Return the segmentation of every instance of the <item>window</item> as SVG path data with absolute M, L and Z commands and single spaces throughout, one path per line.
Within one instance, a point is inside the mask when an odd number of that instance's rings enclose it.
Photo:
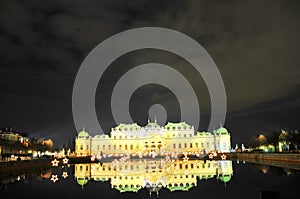
M 190 148 L 194 147 L 193 146 L 192 142 L 191 144 L 190 142 Z
M 178 147 L 179 148 L 181 148 L 181 144 L 179 142 Z
M 105 150 L 105 145 L 104 146 L 103 144 L 102 149 Z
M 133 150 L 133 145 L 130 145 L 130 150 Z
M 186 137 L 186 134 L 184 134 L 184 137 Z
M 125 146 L 125 150 L 127 150 L 128 149 L 126 144 Z
M 83 150 L 83 145 L 81 144 L 80 146 L 80 150 Z
M 196 148 L 198 148 L 198 143 L 196 143 Z
M 119 145 L 119 149 L 122 149 L 122 145 Z
M 108 149 L 111 150 L 111 145 L 108 145 Z
M 176 144 L 173 144 L 173 148 L 175 149 L 176 148 Z
M 184 143 L 184 148 L 187 148 L 187 143 Z
M 116 145 L 114 145 L 114 150 L 116 150 Z

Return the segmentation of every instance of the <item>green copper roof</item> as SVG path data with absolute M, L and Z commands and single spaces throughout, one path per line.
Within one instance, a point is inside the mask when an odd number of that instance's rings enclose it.
M 82 186 L 88 183 L 89 180 L 84 178 L 78 178 L 77 181 L 78 184 Z
M 109 138 L 109 136 L 105 134 L 100 134 L 102 135 L 95 135 L 94 138 Z
M 94 181 L 100 181 L 104 182 L 110 179 L 108 178 L 102 177 L 104 178 L 94 178 Z
M 229 134 L 228 130 L 226 128 L 222 127 L 218 128 L 218 129 L 213 131 L 214 133 L 219 134 L 226 135 L 224 134 Z
M 114 128 L 114 130 L 125 131 L 130 130 L 128 131 L 139 130 L 141 128 L 138 124 L 137 126 L 137 123 L 128 124 L 124 124 L 122 123 L 120 124 Z
M 174 131 L 176 128 L 176 130 L 180 130 L 191 129 L 192 128 L 191 125 L 188 124 L 184 122 L 176 123 L 168 122 L 167 126 L 166 124 L 165 126 L 166 130 L 168 128 L 170 128 L 171 131 L 174 127 Z
M 201 132 L 197 132 L 196 136 L 203 136 L 212 135 L 210 134 L 212 133 L 203 131 Z
M 88 132 L 87 132 L 83 129 L 82 131 L 78 133 L 78 137 L 85 137 L 89 136 Z
M 130 187 L 120 187 L 122 188 L 118 187 L 115 187 L 115 189 L 119 190 L 121 192 L 137 192 L 142 188 L 140 187 L 132 187 L 128 186 Z
M 187 191 L 193 187 L 192 185 L 187 185 L 189 186 L 167 186 L 167 188 L 171 191 Z
M 218 178 L 216 178 L 223 182 L 226 183 L 230 181 L 231 179 L 231 175 L 220 175 L 222 176 L 218 176 Z

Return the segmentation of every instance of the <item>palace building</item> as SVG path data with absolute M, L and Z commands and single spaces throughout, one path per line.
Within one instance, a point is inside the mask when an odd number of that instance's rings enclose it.
M 102 134 L 92 136 L 84 129 L 80 132 L 78 134 L 75 140 L 75 150 L 76 156 L 102 155 L 104 154 L 110 156 L 121 156 L 126 154 L 135 155 L 149 153 L 164 154 L 169 153 L 184 154 L 182 153 L 197 154 L 205 154 L 213 150 L 217 150 L 223 152 L 229 152 L 231 148 L 230 134 L 225 127 L 221 127 L 211 132 L 198 132 L 194 130 L 194 127 L 184 122 L 174 123 L 169 122 L 164 126 L 160 126 L 155 119 L 154 123 L 149 120 L 147 125 L 143 127 L 139 126 L 137 123 L 127 124 L 121 124 L 111 129 L 110 135 Z
M 187 191 L 196 186 L 198 180 L 205 180 L 215 178 L 219 181 L 225 184 L 229 182 L 233 174 L 232 162 L 227 160 L 225 161 L 216 161 L 190 160 L 186 161 L 182 160 L 170 161 L 160 160 L 145 159 L 141 160 L 132 160 L 124 162 L 117 161 L 105 162 L 102 164 L 98 163 L 86 164 L 76 164 L 75 167 L 74 176 L 78 184 L 83 187 L 91 180 L 98 182 L 110 182 L 111 188 L 116 189 L 120 192 L 138 192 L 140 189 L 145 188 L 149 190 L 149 193 L 158 193 L 161 188 L 165 188 L 171 191 Z

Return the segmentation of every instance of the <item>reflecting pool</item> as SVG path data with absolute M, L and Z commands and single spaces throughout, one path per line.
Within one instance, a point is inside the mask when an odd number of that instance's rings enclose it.
M 191 160 L 185 159 L 181 160 L 159 159 L 137 159 L 135 160 L 116 160 L 99 163 L 78 164 L 70 165 L 59 165 L 47 170 L 41 170 L 1 181 L 2 187 L 0 194 L 1 198 L 16 198 L 20 197 L 37 198 L 59 198 L 63 197 L 72 198 L 180 198 L 218 198 L 216 197 L 228 198 L 259 199 L 261 191 L 272 191 L 279 194 L 281 198 L 299 198 L 300 190 L 300 179 L 299 170 L 286 169 L 278 167 L 240 162 L 208 160 Z

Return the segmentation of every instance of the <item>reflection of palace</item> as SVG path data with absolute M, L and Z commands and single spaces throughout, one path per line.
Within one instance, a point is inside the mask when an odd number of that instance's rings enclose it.
M 126 162 L 114 161 L 101 164 L 100 163 L 86 164 L 75 164 L 75 177 L 79 185 L 83 186 L 88 183 L 89 180 L 100 181 L 104 182 L 110 180 L 111 187 L 123 192 L 137 192 L 142 188 L 147 188 L 150 193 L 155 192 L 157 193 L 163 186 L 171 191 L 175 191 L 179 190 L 183 191 L 187 191 L 191 188 L 197 185 L 197 179 L 201 180 L 208 179 L 215 177 L 222 182 L 226 183 L 230 180 L 233 173 L 231 161 L 216 161 L 190 160 L 186 161 L 182 160 L 171 161 L 159 160 L 149 160 L 144 159 L 140 160 L 133 160 Z
M 156 121 L 152 122 L 148 121 L 148 123 L 144 128 L 135 123 L 131 124 L 121 124 L 111 129 L 110 137 L 104 134 L 94 136 L 90 136 L 89 133 L 84 130 L 78 133 L 75 143 L 75 152 L 77 156 L 87 155 L 108 154 L 114 155 L 125 154 L 134 154 L 150 152 L 161 153 L 168 153 L 172 152 L 181 153 L 185 152 L 196 153 L 204 153 L 213 150 L 219 150 L 228 153 L 231 147 L 230 139 L 230 135 L 226 129 L 222 127 L 212 132 L 195 132 L 194 127 L 184 122 L 176 123 L 169 123 L 163 127 L 159 126 Z

